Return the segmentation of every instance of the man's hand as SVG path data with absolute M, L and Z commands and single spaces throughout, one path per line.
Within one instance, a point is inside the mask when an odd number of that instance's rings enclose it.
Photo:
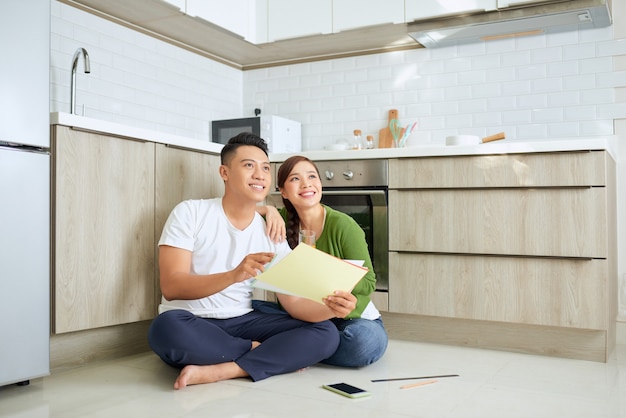
M 251 278 L 256 277 L 259 273 L 264 271 L 264 266 L 274 258 L 274 253 L 266 252 L 256 253 L 247 255 L 236 268 L 232 271 L 234 283 L 244 281 Z

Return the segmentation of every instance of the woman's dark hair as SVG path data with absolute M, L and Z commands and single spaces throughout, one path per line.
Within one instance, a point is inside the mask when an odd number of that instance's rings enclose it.
M 291 202 L 287 199 L 283 198 L 282 200 L 287 212 L 286 231 L 287 239 L 289 246 L 293 249 L 298 245 L 299 237 L 300 222 L 298 214 Z M 287 180 L 289 175 L 297 164 L 304 161 L 312 164 L 319 177 L 319 170 L 313 161 L 303 156 L 298 155 L 287 158 L 281 165 L 277 174 L 277 187 L 283 188 Z
M 268 150 L 267 143 L 261 137 L 249 132 L 243 132 L 229 139 L 228 143 L 222 148 L 220 156 L 222 165 L 228 165 L 232 157 L 240 146 L 255 146 L 261 149 L 268 156 Z

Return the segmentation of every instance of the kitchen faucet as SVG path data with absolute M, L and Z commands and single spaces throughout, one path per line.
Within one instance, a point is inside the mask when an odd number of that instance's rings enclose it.
M 70 104 L 71 108 L 70 113 L 75 114 L 76 87 L 76 71 L 79 57 L 82 53 L 84 62 L 84 73 L 90 73 L 90 65 L 89 56 L 87 52 L 84 48 L 78 48 L 75 52 L 72 60 L 71 75 L 71 100 Z

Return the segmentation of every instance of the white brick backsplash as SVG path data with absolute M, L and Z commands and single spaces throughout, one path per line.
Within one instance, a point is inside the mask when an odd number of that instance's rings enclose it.
M 562 78 L 558 78 L 552 77 L 553 78 L 548 78 L 532 80 L 531 84 L 531 88 L 533 92 L 538 93 L 559 92 L 563 90 L 563 82 Z
M 604 42 L 599 42 L 597 46 L 598 56 L 607 56 L 626 55 L 626 39 L 615 39 L 617 40 L 612 40 Z
M 463 115 L 450 113 L 449 116 L 445 116 L 446 127 L 454 129 L 463 129 L 467 127 L 472 125 L 472 115 L 468 114 L 469 115 Z
M 626 103 L 616 103 L 618 104 L 605 105 L 601 105 L 597 106 L 597 114 L 599 119 L 626 119 Z
M 553 123 L 548 126 L 548 135 L 552 137 L 576 137 L 580 135 L 580 123 L 569 123 L 565 122 L 563 123 Z
M 471 86 L 467 85 L 468 86 L 457 86 L 446 88 L 444 90 L 444 96 L 446 100 L 451 100 L 472 99 L 472 90 Z
M 92 70 L 90 74 L 83 74 L 82 58 L 77 71 L 77 113 L 81 114 L 84 107 L 85 115 L 114 122 L 208 140 L 208 126 L 211 119 L 240 116 L 242 109 L 243 78 L 241 72 L 217 63 L 69 6 L 52 2 L 51 45 L 51 111 L 69 112 L 69 93 L 71 59 L 76 48 L 83 47 L 88 51 Z
M 523 65 L 515 68 L 516 72 L 516 79 L 533 79 L 544 78 L 547 74 L 547 70 L 545 65 L 541 64 L 534 64 L 532 65 Z
M 500 66 L 504 66 L 503 57 L 504 54 L 494 54 L 492 55 L 485 55 L 472 57 L 472 70 L 478 71 L 493 68 L 499 68 Z
M 592 58 L 596 56 L 596 43 L 589 43 L 583 44 L 579 43 L 577 44 L 568 45 L 563 47 L 563 59 L 568 61 L 573 60 L 581 59 Z
M 515 39 L 501 39 L 500 40 L 489 42 L 485 42 L 485 46 L 484 50 L 487 54 L 492 55 L 496 55 L 506 53 L 506 52 L 515 51 Z
M 576 61 L 562 61 L 560 62 L 556 62 L 548 63 L 546 67 L 546 75 L 549 77 L 571 75 L 575 75 L 579 73 L 579 63 Z
M 596 74 L 596 83 L 597 87 L 601 88 L 612 87 L 626 87 L 626 71 L 615 71 L 611 73 Z
M 482 99 L 472 99 L 470 100 L 464 100 L 459 102 L 459 112 L 471 114 L 474 113 L 480 114 L 480 112 L 485 112 L 487 109 L 487 104 L 486 100 Z
M 516 76 L 514 68 L 508 67 L 509 68 L 503 67 L 505 68 L 498 68 L 486 70 L 486 77 L 489 82 L 504 82 L 516 80 Z
M 554 47 L 550 48 L 533 49 L 531 53 L 531 63 L 548 63 L 553 62 L 562 61 L 562 57 L 563 53 L 561 47 Z
M 531 121 L 535 123 L 552 123 L 559 122 L 563 121 L 563 108 L 554 108 L 552 109 L 535 109 L 531 110 Z
M 613 69 L 613 61 L 612 57 L 593 57 L 595 58 L 583 59 L 578 60 L 581 74 L 594 73 L 600 73 L 611 72 Z
M 565 112 L 564 117 L 565 121 L 587 121 L 596 119 L 596 107 L 589 105 L 583 105 L 579 106 L 570 106 L 565 108 Z
M 531 65 L 531 51 L 513 51 L 515 52 L 502 53 L 500 56 L 501 65 L 504 67 L 518 67 Z
M 514 125 L 516 126 L 515 130 L 511 129 L 506 130 L 507 134 L 507 138 L 518 140 L 530 139 L 543 138 L 548 138 L 548 124 L 534 124 L 531 123 L 527 124 Z
M 532 112 L 529 110 L 514 110 L 512 111 L 508 111 L 500 112 L 501 117 L 500 118 L 503 123 L 511 125 L 518 124 L 527 124 L 531 122 L 531 116 Z M 483 124 L 487 124 L 487 121 L 484 121 Z M 491 113 L 496 113 L 495 111 Z
M 573 90 L 583 90 L 596 88 L 597 85 L 596 80 L 596 74 L 580 74 L 582 75 L 568 76 L 562 78 L 563 82 L 563 88 L 570 91 Z
M 531 92 L 531 85 L 529 80 L 521 80 L 517 81 L 505 82 L 501 84 L 501 94 L 508 96 L 515 96 L 526 95 Z
M 580 136 L 593 136 L 604 135 L 608 136 L 614 134 L 614 124 L 613 120 L 604 120 L 599 119 L 591 121 L 586 121 L 580 124 Z
M 602 89 L 599 88 L 597 89 L 581 91 L 580 94 L 580 103 L 585 104 L 605 104 L 614 103 L 616 95 L 615 89 L 610 88 L 606 88 Z
M 487 79 L 487 73 L 483 70 L 476 70 L 474 71 L 465 71 L 459 74 L 458 75 L 458 81 L 459 85 L 471 85 L 484 83 Z
M 575 106 L 580 103 L 580 91 L 566 91 L 564 92 L 555 93 L 548 95 L 542 95 L 547 98 L 547 107 L 551 108 L 560 107 Z M 539 106 L 532 106 L 536 108 Z M 545 105 L 540 107 L 546 107 Z

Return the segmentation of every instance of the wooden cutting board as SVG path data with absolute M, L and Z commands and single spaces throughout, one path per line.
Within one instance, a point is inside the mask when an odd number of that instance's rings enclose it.
M 393 136 L 389 127 L 389 122 L 394 119 L 398 119 L 398 111 L 395 109 L 390 109 L 388 117 L 387 126 L 379 131 L 379 143 L 378 148 L 390 148 L 394 146 L 393 140 Z

